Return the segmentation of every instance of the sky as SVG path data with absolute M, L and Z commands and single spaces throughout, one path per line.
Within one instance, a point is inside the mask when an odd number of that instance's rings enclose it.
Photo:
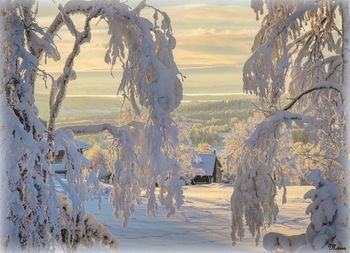
M 223 0 L 219 1 L 199 0 L 148 0 L 147 3 L 167 12 L 172 21 L 173 32 L 177 41 L 174 53 L 175 60 L 180 70 L 186 77 L 184 84 L 184 93 L 191 93 L 197 92 L 234 93 L 242 92 L 242 71 L 243 65 L 250 55 L 250 50 L 254 37 L 260 25 L 259 21 L 256 21 L 254 12 L 250 7 L 250 0 Z M 91 81 L 91 73 L 99 73 L 94 75 L 99 83 L 97 93 L 101 95 L 118 80 L 113 79 L 108 73 L 110 68 L 104 61 L 104 56 L 108 39 L 106 23 L 101 22 L 97 25 L 93 25 L 92 39 L 90 43 L 83 45 L 75 64 L 75 69 L 78 75 L 75 87 L 71 89 L 74 95 L 85 94 L 84 83 Z M 56 39 L 56 43 L 63 59 L 57 63 L 49 59 L 47 63 L 40 67 L 52 73 L 62 72 L 62 64 L 72 47 L 73 39 L 66 28 L 62 28 Z M 49 0 L 39 0 L 39 10 L 38 23 L 47 27 L 57 13 L 57 4 L 66 2 L 66 0 L 55 0 L 56 4 Z M 128 4 L 133 7 L 139 2 L 136 0 L 129 0 Z M 82 20 L 75 16 L 76 21 L 82 25 Z M 101 75 L 101 72 L 106 72 L 106 75 Z M 120 68 L 116 67 L 117 73 Z M 40 90 L 44 92 L 48 90 Z

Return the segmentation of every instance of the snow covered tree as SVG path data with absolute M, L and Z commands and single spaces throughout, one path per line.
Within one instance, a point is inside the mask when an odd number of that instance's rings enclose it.
M 261 228 L 270 226 L 275 220 L 278 213 L 278 208 L 275 198 L 277 186 L 283 186 L 283 180 L 278 179 L 284 174 L 276 173 L 277 177 L 276 181 L 271 177 L 277 169 L 275 162 L 280 146 L 279 140 L 286 130 L 299 129 L 309 135 L 309 143 L 319 145 L 322 162 L 319 167 L 327 177 L 327 180 L 337 185 L 340 193 L 336 201 L 347 206 L 347 191 L 346 180 L 348 172 L 348 149 L 345 139 L 345 131 L 346 103 L 344 95 L 350 87 L 346 78 L 349 72 L 349 2 L 331 0 L 312 1 L 252 0 L 252 6 L 258 18 L 266 9 L 267 13 L 263 18 L 261 27 L 255 38 L 252 50 L 252 54 L 245 64 L 243 70 L 244 92 L 253 93 L 259 97 L 261 108 L 265 115 L 265 119 L 259 124 L 247 140 L 242 153 L 238 160 L 238 172 L 231 201 L 232 207 L 232 240 L 235 245 L 237 238 L 244 237 L 244 217 L 250 233 L 259 241 Z
M 185 184 L 190 184 L 195 177 L 202 174 L 200 169 L 196 168 L 193 168 L 194 162 L 199 162 L 200 158 L 198 154 L 199 151 L 194 148 L 190 140 L 190 130 L 193 123 L 181 117 L 177 116 L 176 120 L 179 131 L 179 143 L 176 154 L 178 160 L 181 166 L 180 175 Z
M 245 121 L 236 121 L 232 128 L 232 133 L 224 139 L 225 155 L 226 161 L 223 166 L 227 171 L 227 173 L 231 173 L 234 178 L 237 172 L 237 160 L 243 150 L 243 148 L 245 141 L 255 128 L 256 124 L 260 122 L 262 118 L 261 114 L 255 113 Z
M 160 10 L 148 5 L 143 1 L 133 9 L 119 0 L 93 1 L 72 0 L 58 7 L 58 13 L 48 28 L 42 28 L 36 20 L 37 0 L 26 1 L 1 1 L 1 55 L 4 59 L 1 68 L 1 157 L 2 167 L 1 184 L 3 201 L 1 223 L 6 228 L 1 234 L 1 249 L 14 251 L 37 248 L 46 250 L 53 249 L 56 244 L 66 244 L 70 249 L 80 242 L 116 246 L 116 241 L 84 209 L 84 202 L 91 191 L 99 192 L 97 180 L 93 173 L 83 176 L 80 169 L 84 164 L 84 159 L 77 149 L 74 139 L 74 133 L 86 133 L 91 134 L 107 130 L 113 137 L 112 149 L 115 155 L 113 159 L 113 189 L 110 200 L 114 208 L 116 218 L 122 214 L 125 226 L 142 189 L 148 199 L 147 212 L 154 215 L 156 209 L 155 182 L 160 186 L 159 200 L 170 216 L 183 201 L 178 162 L 175 154 L 177 142 L 177 128 L 170 115 L 182 100 L 182 85 L 172 52 L 176 45 L 168 15 Z M 81 45 L 90 41 L 91 35 L 90 23 L 95 19 L 102 19 L 106 21 L 110 37 L 105 58 L 106 63 L 114 65 L 119 61 L 123 70 L 122 79 L 117 91 L 129 101 L 135 114 L 140 113 L 140 108 L 144 108 L 147 114 L 147 122 L 134 122 L 118 127 L 107 124 L 92 125 L 56 130 L 56 120 L 65 97 L 70 80 L 76 78 L 74 63 L 81 49 Z M 74 39 L 71 52 L 65 61 L 61 75 L 56 79 L 42 69 L 42 62 L 47 56 L 59 61 L 60 55 L 54 43 L 55 37 L 63 26 L 67 27 Z M 35 103 L 34 88 L 38 77 L 50 80 L 51 88 L 49 105 L 50 115 L 47 126 L 39 119 L 40 115 Z M 54 159 L 55 145 L 62 145 L 66 152 L 65 166 L 68 172 L 67 183 L 61 182 L 52 171 L 51 164 Z M 70 16 L 79 15 L 85 20 L 83 30 L 79 32 Z M 55 187 L 55 180 L 62 184 L 67 192 L 67 200 L 57 194 Z M 145 8 L 154 12 L 152 20 L 143 17 L 141 13 Z

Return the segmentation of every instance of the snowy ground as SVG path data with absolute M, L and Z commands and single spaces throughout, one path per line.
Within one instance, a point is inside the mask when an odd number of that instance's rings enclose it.
M 123 229 L 119 223 L 114 221 L 111 208 L 105 196 L 103 198 L 103 208 L 102 212 L 98 211 L 97 206 L 97 200 L 92 200 L 87 203 L 87 207 L 88 211 L 95 215 L 99 221 L 106 225 L 118 239 L 120 245 L 119 252 L 173 252 L 177 251 L 188 252 L 265 252 L 261 244 L 256 248 L 254 240 L 247 232 L 245 239 L 234 247 L 231 246 L 230 227 L 231 222 L 230 197 L 232 193 L 232 186 L 221 184 L 212 184 L 210 185 L 204 185 L 188 186 L 184 187 L 185 203 L 183 207 L 172 218 L 167 218 L 163 210 L 159 209 L 156 217 L 149 217 L 145 216 L 145 210 L 144 206 L 137 207 L 133 216 L 129 222 L 127 229 Z M 280 213 L 277 219 L 277 223 L 263 233 L 271 231 L 280 232 L 292 235 L 305 232 L 306 227 L 309 221 L 308 217 L 304 212 L 308 202 L 303 199 L 303 195 L 311 187 L 299 186 L 287 187 L 288 193 L 288 202 L 284 206 L 280 205 Z M 279 192 L 278 199 L 278 203 L 281 204 L 281 192 Z M 82 249 L 81 252 L 89 252 L 92 250 Z

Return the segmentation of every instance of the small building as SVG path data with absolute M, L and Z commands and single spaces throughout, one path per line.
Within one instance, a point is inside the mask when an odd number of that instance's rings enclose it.
M 65 164 L 64 163 L 65 151 L 64 147 L 60 145 L 59 145 L 55 147 L 55 160 L 53 164 L 53 169 L 55 173 L 60 174 L 66 174 Z M 84 154 L 82 153 L 93 145 L 80 140 L 75 140 L 78 148 L 78 151 L 82 154 Z
M 222 172 L 221 170 L 222 166 L 216 155 L 215 150 L 214 153 L 210 154 L 206 154 L 202 153 L 199 154 L 200 161 L 198 162 L 193 162 L 192 165 L 193 168 L 202 170 L 204 174 L 202 175 L 198 175 L 194 178 L 193 179 L 193 184 L 202 183 L 206 183 L 221 182 Z

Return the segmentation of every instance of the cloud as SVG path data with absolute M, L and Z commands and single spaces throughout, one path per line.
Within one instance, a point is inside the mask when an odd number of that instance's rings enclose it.
M 246 7 L 238 5 L 228 5 L 222 6 L 214 4 L 189 5 L 178 6 L 171 6 L 162 8 L 170 15 L 175 34 L 189 32 L 197 28 L 205 28 L 206 30 L 213 29 L 220 31 L 227 30 L 242 30 L 244 29 L 253 30 L 258 28 L 260 23 L 256 21 L 254 12 L 247 5 Z
M 161 9 L 167 12 L 172 20 L 173 28 L 177 43 L 174 53 L 177 64 L 181 66 L 221 66 L 230 65 L 234 66 L 237 71 L 242 68 L 243 63 L 249 56 L 254 37 L 258 29 L 259 23 L 255 21 L 255 16 L 250 8 L 239 5 L 232 5 L 227 2 L 222 5 L 216 4 L 172 4 L 168 5 L 164 4 Z M 109 40 L 106 23 L 103 21 L 98 26 L 92 25 L 92 38 L 91 43 L 84 44 L 76 61 L 75 68 L 79 71 L 86 71 L 104 68 L 109 71 L 110 66 L 104 63 L 104 55 L 106 51 L 106 46 Z M 66 27 L 62 27 L 58 35 L 63 39 L 56 38 L 56 43 L 62 55 L 62 60 L 58 64 L 51 61 L 44 67 L 52 71 L 59 71 L 62 67 L 62 62 L 67 56 L 72 48 L 75 39 L 70 35 Z M 48 26 L 55 15 L 39 15 L 39 24 Z M 77 27 L 80 31 L 83 26 L 83 20 L 77 16 L 73 18 L 77 23 Z
M 181 33 L 176 36 L 177 40 L 177 46 L 174 54 L 178 64 L 191 64 L 208 65 L 219 64 L 223 65 L 230 64 L 235 64 L 241 67 L 244 61 L 249 57 L 254 37 L 255 31 L 245 29 L 236 31 L 234 30 L 229 30 L 219 31 L 212 29 L 197 28 L 187 33 Z
M 188 4 L 186 5 L 176 6 L 172 6 L 166 7 L 165 5 L 163 9 L 167 12 L 173 20 L 181 13 L 181 19 L 179 19 L 179 22 L 186 22 L 192 20 L 198 22 L 215 22 L 220 21 L 225 22 L 228 20 L 232 20 L 233 18 L 240 21 L 246 21 L 248 22 L 255 21 L 255 15 L 253 11 L 249 8 L 237 5 L 228 5 L 222 6 L 215 4 Z
M 255 22 L 255 16 L 249 5 L 251 1 L 241 0 L 241 4 L 236 4 L 236 0 L 148 0 L 148 3 L 158 7 L 168 13 L 172 21 L 173 30 L 177 43 L 174 53 L 175 60 L 183 74 L 187 76 L 184 85 L 185 92 L 196 92 L 197 90 L 210 92 L 214 89 L 216 93 L 220 89 L 226 92 L 240 92 L 242 84 L 242 66 L 249 56 L 254 37 L 259 27 L 259 22 Z M 109 39 L 106 22 L 102 21 L 96 26 L 92 22 L 92 41 L 83 45 L 80 53 L 75 61 L 74 68 L 78 74 L 77 81 L 71 83 L 70 87 L 78 94 L 88 92 L 79 90 L 78 84 L 86 82 L 97 81 L 100 87 L 107 87 L 111 81 L 103 75 L 109 76 L 110 66 L 103 61 Z M 57 76 L 62 70 L 64 61 L 72 49 L 74 41 L 67 28 L 64 26 L 60 29 L 59 36 L 63 39 L 55 38 L 58 47 L 62 57 L 61 61 L 57 63 L 49 60 L 47 64 L 40 67 L 49 71 Z M 57 13 L 57 5 L 56 9 L 39 13 L 39 25 L 49 26 Z M 76 28 L 82 31 L 84 19 L 79 15 L 74 15 L 73 19 L 77 22 Z M 120 71 L 120 67 L 116 65 L 115 70 Z M 120 73 L 116 73 L 116 77 L 120 78 Z M 149 11 L 144 14 L 152 16 Z M 91 76 L 97 77 L 91 81 Z M 131 2 L 140 0 L 127 0 Z M 55 0 L 61 2 L 66 0 Z M 107 72 L 102 74 L 96 72 Z M 82 72 L 87 72 L 87 76 Z
M 181 33 L 176 35 L 177 41 L 177 46 L 180 47 L 192 48 L 204 46 L 222 48 L 241 49 L 245 53 L 249 52 L 254 38 L 255 30 L 231 30 L 217 31 L 213 29 L 206 30 L 202 28 L 198 28 L 188 33 Z

